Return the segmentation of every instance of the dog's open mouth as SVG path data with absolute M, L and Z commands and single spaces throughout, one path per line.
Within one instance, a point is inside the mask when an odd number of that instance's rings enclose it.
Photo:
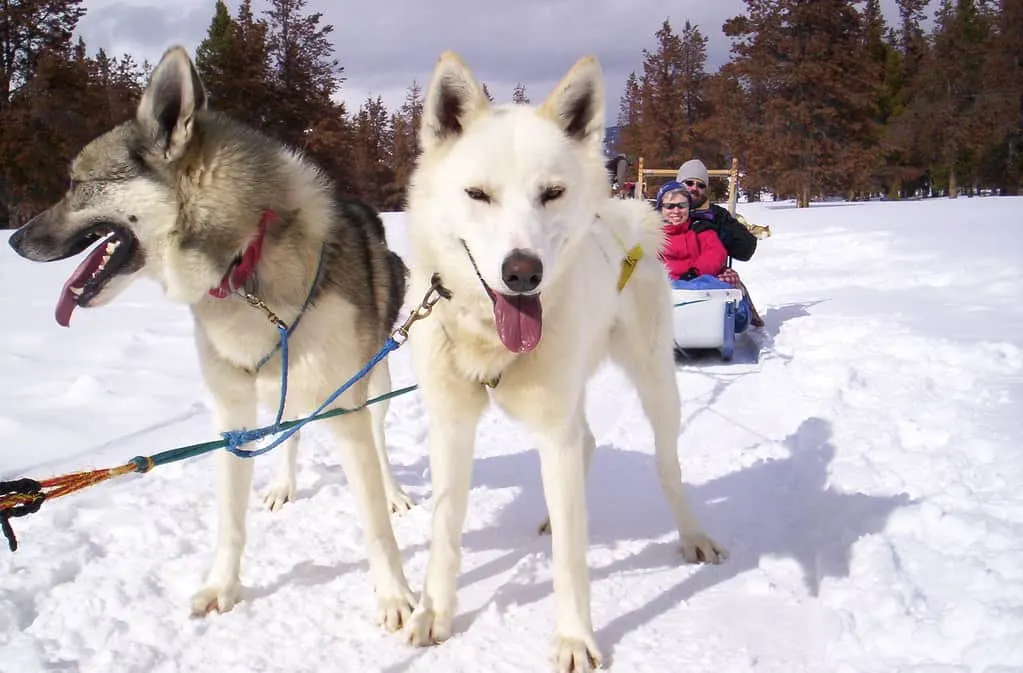
M 99 238 L 100 242 L 72 273 L 63 286 L 55 311 L 56 322 L 67 328 L 73 311 L 77 307 L 88 307 L 92 301 L 114 277 L 122 273 L 137 270 L 138 264 L 128 265 L 134 258 L 138 243 L 134 235 L 125 228 L 114 225 L 102 224 L 84 231 L 78 240 L 72 244 L 72 249 L 79 253 Z
M 509 350 L 519 353 L 532 351 L 540 342 L 542 330 L 542 308 L 539 294 L 527 295 L 523 294 L 509 295 L 494 292 L 487 287 L 493 301 L 495 322 L 499 338 Z

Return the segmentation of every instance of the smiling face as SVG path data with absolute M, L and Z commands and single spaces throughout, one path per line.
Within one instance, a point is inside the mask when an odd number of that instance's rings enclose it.
M 689 218 L 689 212 L 690 202 L 683 190 L 675 190 L 664 195 L 662 201 L 661 210 L 663 219 L 667 224 L 677 226 L 685 223 Z
M 607 196 L 607 182 L 602 153 L 604 96 L 600 68 L 594 58 L 583 58 L 573 66 L 542 105 L 511 104 L 492 107 L 482 90 L 482 86 L 459 57 L 448 51 L 439 60 L 426 96 L 419 139 L 423 152 L 410 186 L 410 215 L 429 222 L 430 231 L 423 234 L 432 256 L 465 260 L 454 273 L 477 275 L 495 304 L 495 317 L 504 342 L 513 350 L 531 350 L 539 340 L 540 295 L 563 271 L 568 252 L 591 228 L 599 201 Z

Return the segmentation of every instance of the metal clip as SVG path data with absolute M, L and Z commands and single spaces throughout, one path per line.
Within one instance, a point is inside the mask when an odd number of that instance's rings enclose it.
M 403 324 L 394 330 L 391 336 L 399 346 L 408 340 L 410 327 L 416 322 L 429 316 L 432 312 L 434 306 L 442 299 L 450 299 L 452 293 L 441 285 L 439 276 L 434 274 L 431 285 L 419 306 L 413 310 Z
M 287 330 L 287 326 L 265 303 L 262 299 L 249 292 L 244 292 L 242 295 L 250 305 L 263 311 L 271 322 L 277 327 L 281 329 Z

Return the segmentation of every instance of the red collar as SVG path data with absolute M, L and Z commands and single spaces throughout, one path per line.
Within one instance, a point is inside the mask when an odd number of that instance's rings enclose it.
M 256 235 L 248 245 L 238 261 L 234 262 L 222 279 L 219 285 L 209 290 L 210 295 L 219 298 L 225 298 L 232 294 L 236 289 L 242 288 L 255 271 L 256 266 L 260 260 L 262 246 L 268 225 L 280 220 L 277 215 L 272 209 L 266 208 L 262 212 Z

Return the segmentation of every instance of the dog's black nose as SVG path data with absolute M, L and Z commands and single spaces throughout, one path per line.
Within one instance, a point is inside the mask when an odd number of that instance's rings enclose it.
M 502 266 L 502 277 L 504 282 L 512 292 L 521 293 L 531 292 L 541 283 L 543 272 L 543 266 L 541 260 L 534 254 L 516 248 L 504 260 Z

